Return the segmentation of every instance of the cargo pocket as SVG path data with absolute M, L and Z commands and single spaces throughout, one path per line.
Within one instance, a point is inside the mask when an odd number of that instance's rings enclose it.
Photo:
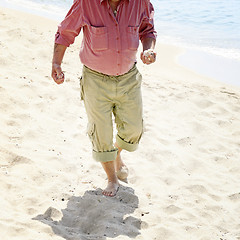
M 142 74 L 137 70 L 136 80 L 138 83 L 138 88 L 140 88 L 142 83 Z
M 137 26 L 128 26 L 127 29 L 127 34 L 128 48 L 131 50 L 135 50 L 135 52 L 138 48 L 139 44 L 139 35 L 138 30 L 139 32 L 139 27 Z
M 92 49 L 95 51 L 103 51 L 108 49 L 108 36 L 107 27 L 98 27 L 90 26 L 90 31 L 92 43 Z
M 84 94 L 83 83 L 83 79 L 81 76 L 80 81 L 80 99 L 83 100 L 84 100 Z
M 94 147 L 94 142 L 95 128 L 95 124 L 93 123 L 88 123 L 88 126 L 87 133 L 91 142 L 92 142 L 92 146 Z
M 142 136 L 144 133 L 145 131 L 146 133 L 144 121 L 142 118 L 142 127 L 140 128 L 142 128 L 139 136 L 137 142 L 138 145 L 140 141 L 142 137 Z

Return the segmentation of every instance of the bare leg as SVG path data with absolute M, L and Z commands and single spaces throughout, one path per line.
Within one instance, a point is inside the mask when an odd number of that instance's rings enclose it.
M 120 156 L 122 149 L 118 147 L 117 147 L 117 145 L 115 146 L 118 148 L 118 153 L 115 161 L 114 162 L 115 166 L 115 170 L 117 171 L 120 170 L 124 165 L 125 167 L 125 165 L 122 160 L 121 158 L 121 154 Z
M 119 183 L 115 172 L 114 161 L 109 161 L 111 162 L 102 162 L 102 165 L 107 175 L 108 179 L 108 183 L 107 187 L 102 191 L 103 195 L 107 196 L 111 196 L 111 197 L 115 196 L 117 192 L 119 187 Z
M 115 170 L 117 174 L 118 179 L 123 180 L 125 180 L 128 176 L 128 169 L 124 163 L 123 162 L 121 158 L 121 153 L 122 149 L 116 144 L 115 145 L 118 149 L 118 154 L 114 163 L 115 165 Z

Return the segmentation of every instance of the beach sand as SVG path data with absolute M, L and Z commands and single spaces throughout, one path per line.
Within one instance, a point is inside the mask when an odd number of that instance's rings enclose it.
M 131 171 L 127 183 L 123 182 L 116 197 L 112 198 L 100 195 L 106 184 L 106 177 L 100 165 L 92 159 L 90 142 L 86 134 L 87 119 L 83 104 L 80 100 L 79 83 L 82 68 L 78 55 L 81 37 L 68 49 L 62 66 L 66 76 L 66 82 L 60 86 L 56 85 L 50 76 L 53 45 L 57 23 L 47 19 L 0 7 L 0 14 L 0 141 L 0 210 L 0 240 L 62 240 L 108 239 L 181 240 L 240 240 L 240 88 L 232 87 L 197 74 L 177 64 L 175 59 L 184 49 L 159 43 L 157 47 L 158 57 L 157 62 L 150 66 L 145 66 L 138 60 L 138 67 L 143 76 L 142 90 L 144 106 L 144 134 L 138 150 L 132 153 L 124 152 L 122 156 Z

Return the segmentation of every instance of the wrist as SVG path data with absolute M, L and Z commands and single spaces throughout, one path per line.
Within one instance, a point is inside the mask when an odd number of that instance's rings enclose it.
M 152 47 L 143 47 L 143 52 L 146 51 L 154 51 L 154 48 Z
M 154 50 L 155 49 L 150 48 L 143 51 L 143 56 L 148 57 L 152 55 L 155 55 L 156 54 Z
M 61 63 L 57 62 L 54 62 L 53 60 L 52 65 L 53 66 L 61 66 Z

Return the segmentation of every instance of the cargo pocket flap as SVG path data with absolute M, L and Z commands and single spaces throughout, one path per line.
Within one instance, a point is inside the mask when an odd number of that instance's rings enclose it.
M 91 141 L 93 140 L 94 132 L 95 134 L 95 124 L 93 123 L 89 123 L 88 126 L 87 133 Z

